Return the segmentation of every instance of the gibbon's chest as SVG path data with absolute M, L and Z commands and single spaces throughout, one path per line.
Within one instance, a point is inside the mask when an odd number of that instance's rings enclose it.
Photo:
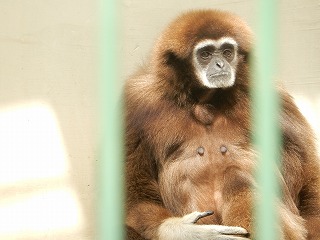
M 193 159 L 195 163 L 188 164 L 196 164 L 200 160 L 199 164 L 215 164 L 213 166 L 224 165 L 229 161 L 233 161 L 249 148 L 248 129 L 246 122 L 240 119 L 233 119 L 224 114 L 212 112 L 208 109 L 195 109 L 190 112 L 178 112 L 175 114 L 159 116 L 158 120 L 153 123 L 155 124 L 151 127 L 152 131 L 148 138 L 154 140 L 153 144 L 158 152 L 155 153 L 160 163 L 182 161 L 189 159 Z
M 248 142 L 246 128 L 238 121 L 233 121 L 223 115 L 212 115 L 209 122 L 209 116 L 205 116 L 205 123 L 202 117 L 194 116 L 181 118 L 178 125 L 172 128 L 174 124 L 167 118 L 166 139 L 161 143 L 165 148 L 170 149 L 170 154 L 163 154 L 164 157 L 160 160 L 161 169 L 159 175 L 160 190 L 165 204 L 175 214 L 182 215 L 192 211 L 203 211 L 212 210 L 216 212 L 214 223 L 219 223 L 219 213 L 222 207 L 222 197 L 221 195 L 223 179 L 227 171 L 233 171 L 234 167 L 246 170 L 252 167 L 252 153 Z

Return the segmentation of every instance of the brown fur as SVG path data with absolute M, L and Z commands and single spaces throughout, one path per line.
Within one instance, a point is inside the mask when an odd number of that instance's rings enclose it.
M 246 24 L 237 17 L 229 13 L 208 10 L 190 12 L 181 16 L 169 26 L 156 44 L 150 64 L 140 71 L 128 81 L 125 90 L 126 116 L 126 176 L 127 198 L 126 207 L 127 213 L 126 224 L 147 239 L 156 239 L 158 226 L 166 219 L 173 216 L 182 216 L 191 212 L 213 210 L 214 216 L 202 219 L 202 223 L 245 227 L 254 237 L 253 227 L 252 205 L 255 183 L 252 173 L 255 164 L 255 155 L 250 140 L 250 132 L 249 72 L 248 59 L 252 43 L 252 35 Z M 279 173 L 283 188 L 283 197 L 279 204 L 282 238 L 293 240 L 313 240 L 320 239 L 320 190 L 319 169 L 314 140 L 311 129 L 287 93 L 279 89 L 282 106 L 280 125 L 283 132 L 283 149 L 282 154 L 283 166 Z M 238 44 L 239 60 L 235 85 L 226 89 L 209 90 L 200 86 L 191 62 L 191 54 L 196 43 L 204 39 L 218 39 L 222 37 L 232 37 Z M 203 147 L 205 151 L 203 155 L 197 153 L 198 147 Z M 226 147 L 227 153 L 220 152 L 220 146 Z M 138 239 L 129 235 L 127 239 Z

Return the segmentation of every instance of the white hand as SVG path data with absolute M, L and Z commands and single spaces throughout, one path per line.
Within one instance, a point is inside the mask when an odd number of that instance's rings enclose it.
M 176 217 L 165 220 L 160 226 L 158 232 L 158 240 L 192 240 L 196 239 L 207 240 L 249 240 L 245 237 L 248 233 L 244 228 L 238 227 L 218 225 L 199 225 L 195 224 L 199 219 L 207 216 L 212 214 L 212 212 L 194 212 L 180 218 Z

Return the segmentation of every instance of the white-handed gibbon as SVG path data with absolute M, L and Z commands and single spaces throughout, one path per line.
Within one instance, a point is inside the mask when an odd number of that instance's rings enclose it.
M 199 10 L 184 14 L 171 23 L 158 40 L 148 63 L 128 80 L 125 89 L 125 103 L 126 191 L 127 195 L 126 206 L 127 239 L 189 240 L 194 239 L 254 239 L 252 207 L 256 184 L 253 175 L 256 159 L 251 140 L 252 135 L 249 91 L 251 76 L 248 62 L 252 48 L 252 33 L 245 23 L 235 15 L 226 12 L 211 10 Z M 289 94 L 279 89 L 281 104 L 280 124 L 283 138 L 282 155 L 282 166 L 278 174 L 281 182 L 282 196 L 278 204 L 280 220 L 279 227 L 282 240 L 320 240 L 320 174 L 314 137 L 308 124 L 297 108 Z

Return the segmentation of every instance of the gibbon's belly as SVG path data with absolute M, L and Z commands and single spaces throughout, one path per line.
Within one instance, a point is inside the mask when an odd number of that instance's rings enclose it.
M 217 135 L 211 132 L 202 132 L 199 136 L 195 136 L 190 142 L 183 144 L 181 153 L 176 159 L 172 159 L 165 162 L 159 177 L 160 190 L 165 206 L 175 214 L 179 216 L 195 211 L 214 211 L 213 216 L 204 218 L 198 222 L 209 224 L 221 224 L 221 212 L 223 200 L 221 187 L 224 181 L 224 177 L 228 171 L 232 171 L 235 169 L 248 169 L 247 164 L 252 162 L 249 152 L 245 149 L 241 143 L 243 139 L 234 135 L 230 136 L 226 135 Z

